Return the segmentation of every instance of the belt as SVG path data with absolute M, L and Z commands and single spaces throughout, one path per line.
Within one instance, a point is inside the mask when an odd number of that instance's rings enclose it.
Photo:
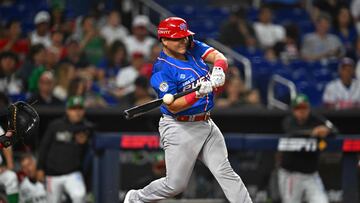
M 173 117 L 175 118 L 175 120 L 183 122 L 189 122 L 202 121 L 206 121 L 210 119 L 210 112 L 206 113 L 198 115 L 185 115 Z

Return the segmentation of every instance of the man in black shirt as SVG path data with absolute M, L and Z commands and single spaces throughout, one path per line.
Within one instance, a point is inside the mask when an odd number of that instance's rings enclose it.
M 294 145 L 301 145 L 301 138 L 304 138 L 304 143 L 315 143 L 314 147 L 302 148 L 296 152 L 283 152 L 279 173 L 279 188 L 281 197 L 283 203 L 300 203 L 304 200 L 309 203 L 329 203 L 320 177 L 318 173 L 318 166 L 319 152 L 316 148 L 318 141 L 330 135 L 335 133 L 335 129 L 329 121 L 319 116 L 315 115 L 311 112 L 310 105 L 307 95 L 299 94 L 292 102 L 292 114 L 285 118 L 283 122 L 283 126 L 284 132 L 292 138 L 299 138 L 298 143 L 288 142 L 288 146 L 294 148 Z M 307 138 L 312 138 L 315 140 L 307 140 Z
M 84 118 L 85 111 L 84 106 L 84 97 L 75 96 L 70 98 L 67 102 L 66 107 L 66 116 L 52 122 L 48 127 L 41 144 L 39 153 L 38 166 L 39 170 L 38 175 L 40 179 L 44 179 L 44 175 L 46 175 L 46 183 L 48 195 L 48 202 L 58 203 L 64 190 L 69 195 L 73 203 L 81 203 L 85 202 L 85 197 L 86 193 L 85 186 L 81 171 L 83 161 L 88 145 L 88 141 L 91 134 L 91 125 Z

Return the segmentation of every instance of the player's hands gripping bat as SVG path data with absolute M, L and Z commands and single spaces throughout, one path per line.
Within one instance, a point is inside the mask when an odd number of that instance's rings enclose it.
M 141 105 L 133 107 L 124 111 L 125 118 L 129 120 L 130 119 L 137 117 L 146 113 L 159 107 L 164 103 L 169 104 L 173 101 L 181 97 L 191 93 L 199 90 L 201 86 L 200 85 L 193 89 L 192 89 L 182 92 L 173 95 L 169 94 L 165 94 L 163 98 L 157 99 Z
M 22 101 L 19 101 L 10 105 L 8 108 L 7 116 L 8 124 L 7 133 L 0 136 L 0 148 L 10 146 L 27 136 L 31 136 L 37 129 L 40 121 L 39 116 L 35 109 L 27 103 Z

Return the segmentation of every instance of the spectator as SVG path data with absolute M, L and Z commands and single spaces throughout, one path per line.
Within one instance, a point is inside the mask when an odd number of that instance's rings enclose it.
M 79 70 L 88 68 L 90 65 L 88 61 L 85 53 L 81 51 L 80 45 L 78 40 L 74 38 L 70 38 L 67 40 L 66 47 L 67 52 L 65 58 L 61 62 L 70 63 L 75 66 L 75 68 Z
M 145 62 L 145 61 L 144 57 L 142 53 L 134 53 L 132 59 L 131 65 L 123 68 L 122 70 L 118 72 L 116 80 L 117 88 L 119 89 L 115 90 L 115 95 L 120 98 L 134 91 L 135 87 L 134 83 L 139 74 L 139 73 L 143 66 Z
M 354 61 L 351 59 L 346 57 L 341 60 L 338 71 L 340 78 L 332 81 L 326 85 L 325 90 L 323 96 L 323 102 L 326 107 L 336 109 L 341 109 L 356 108 L 360 107 L 360 84 L 358 80 L 354 78 Z
M 289 203 L 300 202 L 304 199 L 309 203 L 327 203 L 328 201 L 318 170 L 319 151 L 310 151 L 292 152 L 283 152 L 282 155 L 278 177 L 280 195 L 283 203 Z M 300 94 L 292 101 L 291 106 L 292 107 L 291 114 L 283 120 L 283 130 L 289 137 L 322 139 L 336 132 L 335 127 L 325 124 L 325 119 L 311 113 L 311 108 L 307 95 Z
M 22 37 L 22 33 L 21 24 L 19 21 L 13 20 L 14 21 L 9 21 L 6 25 L 5 35 L 4 38 L 0 39 L 0 52 L 7 51 L 11 51 L 19 55 L 19 57 L 21 61 L 25 60 L 25 58 L 29 50 L 29 43 L 27 39 L 23 38 Z
M 5 189 L 7 197 L 9 203 L 17 203 L 18 201 L 18 185 L 19 185 L 16 173 L 13 171 L 3 166 L 1 166 L 0 169 L 0 184 L 5 186 Z
M 17 94 L 21 93 L 22 87 L 22 85 L 21 80 L 16 77 L 16 75 L 18 59 L 17 55 L 11 52 L 4 52 L 0 53 L 0 92 L 4 92 L 11 95 L 12 94 Z
M 337 15 L 335 19 L 334 34 L 336 34 L 341 41 L 344 46 L 346 50 L 346 53 L 350 53 L 354 49 L 354 45 L 356 41 L 357 37 L 357 32 L 352 19 L 349 9 L 346 7 L 342 7 L 337 11 Z
M 258 91 L 254 90 L 250 90 L 246 88 L 244 83 L 240 76 L 239 72 L 237 67 L 231 67 L 228 72 L 232 73 L 229 78 L 225 87 L 225 91 L 217 101 L 216 103 L 217 107 L 222 108 L 232 107 L 251 106 L 260 106 L 260 97 Z
M 73 203 L 84 203 L 86 191 L 84 181 L 81 172 L 85 154 L 88 148 L 90 138 L 92 134 L 91 126 L 85 117 L 84 98 L 80 97 L 70 97 L 66 104 L 66 113 L 64 117 L 57 119 L 50 123 L 46 131 L 40 146 L 38 162 L 38 174 L 39 180 L 44 181 L 45 176 L 46 174 L 46 181 L 48 198 L 48 202 L 59 202 L 63 192 L 66 192 L 70 197 Z
M 90 16 L 87 16 L 83 18 L 82 23 L 82 28 L 83 34 L 81 38 L 80 47 L 81 51 L 82 49 L 86 55 L 88 62 L 93 65 L 97 65 L 102 57 L 103 57 L 104 47 L 104 39 L 100 37 L 98 31 L 95 26 L 94 18 Z
M 36 29 L 30 34 L 30 37 L 31 45 L 39 44 L 43 44 L 46 47 L 50 47 L 51 45 L 50 31 L 49 30 L 50 16 L 48 12 L 46 11 L 41 11 L 37 13 L 34 19 L 34 24 L 36 25 Z
M 44 184 L 41 182 L 37 180 L 37 172 L 36 161 L 34 157 L 30 154 L 26 154 L 21 157 L 20 163 L 22 172 L 27 176 L 23 179 L 20 185 L 19 190 L 19 203 L 25 203 L 30 202 L 35 203 L 46 203 L 47 201 L 47 195 Z
M 46 55 L 45 66 L 44 66 L 46 70 L 54 70 L 56 65 L 59 63 L 60 59 L 61 50 L 55 47 L 50 47 L 46 49 Z
M 100 93 L 93 90 L 99 90 L 99 86 L 98 88 L 96 84 L 94 84 L 92 79 L 88 76 L 81 76 L 73 79 L 70 83 L 68 93 L 68 97 L 76 96 L 80 96 L 84 98 L 85 102 L 84 101 L 85 107 L 104 107 L 108 105 Z
M 274 46 L 277 42 L 283 41 L 285 38 L 285 30 L 281 25 L 277 25 L 272 23 L 272 12 L 270 8 L 265 6 L 264 6 L 260 8 L 259 15 L 259 21 L 254 23 L 254 28 L 256 35 L 261 47 L 265 48 Z
M 356 26 L 357 32 L 360 33 L 360 0 L 352 0 L 351 7 L 350 7 L 352 15 L 353 19 L 354 18 Z
M 150 93 L 149 85 L 149 81 L 146 77 L 142 76 L 138 76 L 140 77 L 137 77 L 134 83 L 135 85 L 135 91 L 129 94 L 125 97 L 124 102 L 124 103 L 128 104 L 125 106 L 134 106 L 143 104 L 148 102 L 152 100 L 153 98 Z
M 65 18 L 64 13 L 65 6 L 65 2 L 63 1 L 51 1 L 50 4 L 54 4 L 52 5 L 51 6 L 51 10 L 50 12 L 51 16 L 51 20 L 50 24 L 51 26 L 51 30 L 61 30 L 63 26 Z M 59 5 L 62 4 L 64 5 Z M 54 3 L 55 2 L 57 3 Z
M 29 51 L 28 56 L 23 66 L 19 69 L 18 74 L 21 79 L 23 84 L 26 85 L 28 84 L 28 79 L 32 72 L 36 69 L 43 68 L 45 67 L 46 57 L 46 52 L 45 47 L 41 44 L 36 44 L 38 45 L 31 46 Z M 27 85 L 24 89 L 28 89 Z
M 65 47 L 63 42 L 64 40 L 64 35 L 61 31 L 57 30 L 53 32 L 52 31 L 51 36 L 52 45 L 51 47 L 57 54 L 58 52 L 58 58 L 63 59 L 66 55 L 66 47 Z
M 348 5 L 348 0 L 314 0 L 313 3 L 313 4 L 315 8 L 315 12 L 316 14 L 320 14 L 323 12 L 328 13 L 330 14 L 332 19 L 335 19 L 336 17 L 337 12 L 339 8 L 343 7 Z M 316 15 L 314 19 L 315 19 L 319 16 L 317 15 Z
M 256 38 L 252 36 L 248 36 L 245 40 L 245 45 L 244 47 L 240 47 L 236 48 L 236 52 L 237 50 L 238 52 L 246 57 L 250 58 L 251 60 L 256 59 L 254 60 L 259 60 L 259 58 L 263 57 L 264 53 L 263 54 L 263 50 L 260 49 L 257 42 Z
M 316 23 L 316 32 L 305 35 L 302 46 L 301 52 L 303 59 L 309 61 L 324 60 L 328 59 L 341 57 L 344 53 L 344 48 L 341 43 L 339 38 L 334 35 L 329 33 L 330 25 L 330 18 L 327 14 L 322 14 L 317 18 Z
M 133 19 L 132 26 L 132 35 L 128 37 L 125 41 L 125 43 L 128 53 L 129 59 L 135 53 L 141 53 L 146 57 L 144 58 L 148 59 L 150 55 L 151 47 L 156 41 L 156 40 L 148 35 L 148 33 L 147 29 L 149 25 L 149 20 L 147 16 L 143 15 L 138 15 Z
M 114 10 L 110 12 L 107 18 L 107 24 L 102 28 L 101 29 L 101 35 L 106 41 L 108 46 L 109 46 L 115 42 L 113 41 L 119 40 L 123 42 L 124 42 L 129 33 L 126 27 L 124 27 L 121 23 L 121 16 L 120 16 L 118 11 Z
M 57 68 L 56 73 L 56 84 L 53 93 L 56 98 L 62 101 L 65 101 L 67 98 L 68 94 L 68 90 L 70 83 L 75 77 L 76 75 L 75 68 L 72 64 L 68 63 L 61 63 L 59 67 Z
M 107 57 L 102 60 L 98 65 L 100 69 L 100 76 L 99 78 L 101 81 L 105 79 L 110 80 L 110 82 L 114 81 L 120 69 L 128 64 L 127 59 L 127 52 L 124 44 L 120 41 L 116 40 L 111 46 L 109 50 L 108 51 Z
M 30 74 L 30 76 L 26 76 L 26 78 L 28 81 L 28 91 L 32 92 L 33 93 L 37 91 L 38 89 L 38 81 L 41 75 L 44 71 L 54 71 L 55 67 L 59 61 L 59 54 L 57 49 L 49 47 L 46 51 L 46 57 L 44 66 L 40 66 L 34 69 Z
M 300 57 L 299 38 L 299 31 L 297 26 L 295 25 L 290 25 L 285 27 L 286 31 L 286 36 L 284 41 L 282 42 L 277 43 L 274 47 L 276 54 L 282 61 L 285 64 Z
M 76 77 L 70 82 L 68 92 L 68 97 L 79 96 L 83 97 L 85 93 L 86 86 L 85 85 L 85 81 L 80 77 Z
M 354 49 L 353 53 L 350 54 L 350 57 L 355 60 L 356 64 L 356 78 L 360 78 L 360 37 L 358 37 L 355 45 L 355 49 Z
M 108 105 L 107 104 L 101 93 L 100 87 L 99 87 L 97 83 L 95 83 L 93 78 L 90 76 L 83 76 L 82 78 L 84 82 L 85 87 L 84 88 L 84 92 L 81 94 L 84 95 L 85 103 L 85 107 L 90 108 L 105 107 Z
M 55 85 L 54 77 L 52 73 L 48 71 L 44 71 L 40 76 L 39 80 L 38 81 L 38 92 L 33 93 L 33 94 L 28 100 L 29 103 L 35 103 L 35 105 L 52 105 L 50 106 L 62 105 L 63 103 L 53 95 L 54 83 Z
M 162 47 L 161 43 L 154 43 L 152 47 L 151 48 L 150 58 L 147 63 L 144 64 L 140 72 L 141 75 L 145 76 L 149 79 L 150 79 L 152 72 L 153 64 L 157 59 L 159 56 L 162 49 Z
M 255 34 L 253 27 L 246 21 L 246 17 L 243 15 L 247 12 L 241 9 L 234 12 L 230 14 L 229 18 L 221 27 L 220 33 L 219 36 L 219 41 L 228 46 L 233 47 L 245 46 L 245 42 L 247 37 L 254 36 Z

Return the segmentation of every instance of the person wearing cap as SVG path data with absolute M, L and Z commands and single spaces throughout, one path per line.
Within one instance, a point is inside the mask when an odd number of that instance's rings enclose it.
M 115 90 L 114 91 L 115 95 L 120 98 L 130 93 L 134 92 L 135 88 L 135 84 L 134 83 L 136 79 L 140 74 L 140 72 L 143 67 L 145 63 L 145 59 L 143 54 L 140 52 L 135 52 L 137 53 L 133 53 L 131 63 L 131 65 L 125 67 L 118 71 L 116 78 L 116 85 L 117 89 Z
M 338 68 L 339 78 L 332 81 L 327 84 L 323 96 L 323 103 L 325 107 L 333 109 L 339 109 L 360 108 L 360 82 L 355 78 L 355 66 L 354 61 L 350 58 L 344 57 L 346 58 L 341 59 L 340 63 Z
M 66 115 L 55 120 L 49 124 L 41 143 L 39 151 L 38 164 L 38 171 L 37 176 L 39 181 L 45 181 L 48 195 L 48 202 L 59 203 L 64 191 L 68 194 L 73 203 L 84 203 L 86 192 L 84 180 L 81 171 L 84 157 L 89 145 L 89 140 L 92 134 L 92 125 L 85 117 L 84 98 L 79 96 L 69 97 L 66 103 Z
M 148 32 L 149 22 L 150 24 L 149 19 L 147 16 L 143 15 L 138 15 L 133 19 L 132 24 L 132 35 L 126 38 L 124 42 L 126 46 L 128 53 L 129 59 L 135 53 L 142 53 L 145 57 L 147 59 L 150 57 L 151 47 L 156 41 L 155 39 L 149 36 Z
M 154 99 L 150 92 L 150 88 L 148 79 L 144 76 L 138 76 L 135 81 L 134 83 L 135 89 L 133 92 L 125 96 L 121 103 L 122 106 L 126 106 L 127 107 L 131 106 L 135 106 L 143 104 L 149 102 Z
M 280 168 L 278 172 L 278 180 L 280 196 L 283 203 L 301 203 L 304 199 L 308 203 L 327 203 L 328 201 L 324 187 L 318 172 L 319 150 L 312 152 L 301 151 L 299 152 L 283 152 L 280 161 Z M 311 108 L 309 100 L 307 96 L 303 94 L 299 94 L 291 101 L 291 114 L 284 118 L 282 125 L 284 133 L 290 138 L 313 138 L 320 140 L 327 137 L 327 136 L 336 134 L 337 130 L 330 122 L 321 116 L 311 112 Z
M 18 57 L 15 53 L 7 51 L 5 52 L 0 53 L 0 91 L 9 94 L 18 94 L 21 92 L 22 88 L 22 83 L 21 81 L 16 75 L 18 61 Z
M 123 42 L 129 34 L 129 32 L 127 28 L 121 24 L 121 17 L 118 11 L 116 10 L 114 10 L 110 12 L 107 17 L 107 23 L 103 28 L 102 27 L 100 32 L 102 36 L 106 41 L 108 46 L 110 47 L 116 40 L 119 40 Z
M 38 80 L 34 81 L 37 82 L 37 89 L 39 90 L 32 94 L 30 98 L 28 99 L 28 103 L 34 103 L 34 105 L 56 106 L 60 106 L 63 105 L 63 102 L 54 96 L 53 93 L 54 88 L 55 84 L 55 79 L 53 73 L 49 71 L 44 71 L 40 76 Z
M 49 29 L 50 17 L 49 13 L 46 11 L 40 11 L 35 15 L 34 22 L 36 28 L 30 35 L 30 39 L 31 45 L 39 44 L 43 44 L 46 47 L 50 47 L 51 45 L 51 40 L 50 33 Z

